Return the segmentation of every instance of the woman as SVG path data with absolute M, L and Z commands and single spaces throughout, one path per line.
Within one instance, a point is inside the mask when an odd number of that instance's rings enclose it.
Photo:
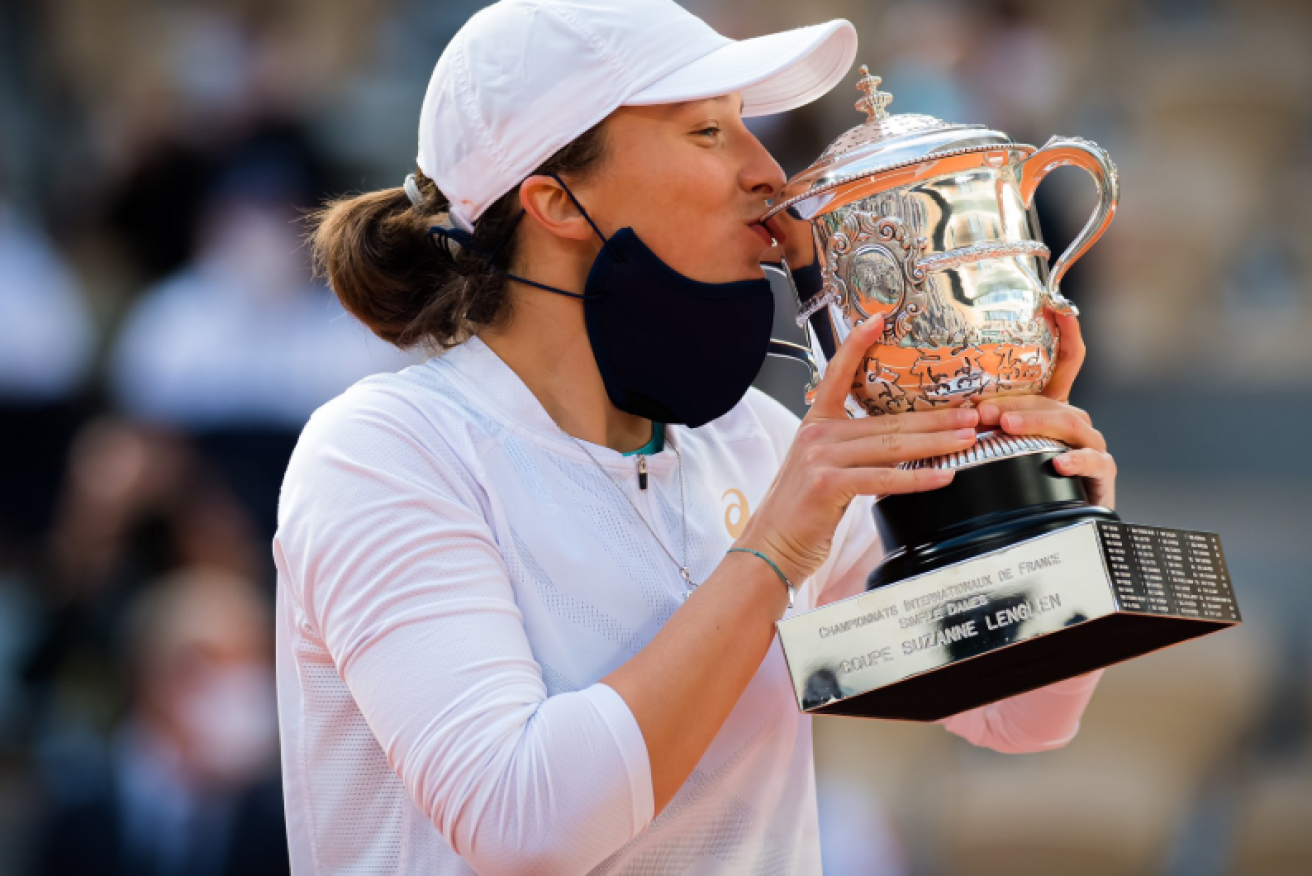
M 419 171 L 402 187 L 333 203 L 320 215 L 313 246 L 338 296 L 376 334 L 403 347 L 423 343 L 446 351 L 421 366 L 364 381 L 320 410 L 306 427 L 285 479 L 278 532 L 280 704 L 289 833 L 295 872 L 512 873 L 820 873 L 809 718 L 798 713 L 773 631 L 779 617 L 857 592 L 879 555 L 866 496 L 939 488 L 951 475 L 894 469 L 897 463 L 969 447 L 980 422 L 1061 439 L 1081 448 L 1061 458 L 1062 473 L 1090 478 L 1098 502 L 1110 504 L 1114 470 L 1100 437 L 1081 413 L 1049 398 L 1001 401 L 983 408 L 849 421 L 842 402 L 862 354 L 882 331 L 876 320 L 857 330 L 839 352 L 805 422 L 749 387 L 769 333 L 760 264 L 778 238 L 796 265 L 809 259 L 806 229 L 764 228 L 756 221 L 785 182 L 781 170 L 743 124 L 743 114 L 782 111 L 814 99 L 844 77 L 856 51 L 852 27 L 841 21 L 739 44 L 725 39 L 669 0 L 504 0 L 476 15 L 441 55 L 421 114 Z M 1088 676 L 948 720 L 948 730 L 1011 752 L 1061 746 L 1073 733 L 1097 677 Z M 1071 321 L 1067 357 L 1049 395 L 1064 398 L 1083 352 Z

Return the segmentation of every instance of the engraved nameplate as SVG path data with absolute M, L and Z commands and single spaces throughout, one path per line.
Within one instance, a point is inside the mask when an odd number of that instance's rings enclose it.
M 938 719 L 1241 622 L 1219 540 L 1215 535 L 1092 520 L 780 621 L 777 627 L 800 709 L 809 712 L 923 720 Z
M 1239 622 L 1240 618 L 1219 538 L 1215 534 L 1172 530 L 1121 523 L 1099 522 L 1098 528 L 1108 569 L 1112 577 L 1116 596 L 1123 610 L 1145 612 L 1167 616 L 1196 617 Z

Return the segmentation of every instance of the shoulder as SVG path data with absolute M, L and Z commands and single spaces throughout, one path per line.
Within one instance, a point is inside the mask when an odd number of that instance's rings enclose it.
M 315 411 L 304 427 L 290 459 L 283 485 L 282 506 L 294 502 L 298 496 L 320 495 L 335 484 L 366 479 L 398 486 L 402 483 L 474 487 L 479 446 L 487 439 L 487 425 L 459 393 L 448 384 L 437 361 L 431 360 L 395 373 L 374 374 L 359 381 Z
M 394 544 L 408 534 L 432 534 L 444 524 L 480 525 L 493 515 L 481 452 L 486 439 L 457 406 L 430 386 L 432 379 L 422 364 L 398 373 L 368 376 L 317 409 L 306 424 L 291 455 L 279 492 L 275 554 L 290 585 L 311 614 L 322 595 L 323 581 L 333 580 L 331 568 L 361 556 L 365 546 Z
M 440 356 L 398 371 L 372 374 L 361 379 L 314 411 L 302 431 L 300 445 L 307 449 L 365 438 L 377 440 L 389 435 L 431 441 L 444 437 L 453 438 L 461 433 L 465 422 L 480 419 L 459 387 L 452 382 Z
M 292 461 L 328 447 L 344 449 L 364 438 L 379 438 L 389 433 L 404 433 L 418 430 L 420 405 L 412 382 L 404 378 L 404 372 L 393 374 L 372 375 L 359 380 L 343 392 L 316 409 L 303 429 Z

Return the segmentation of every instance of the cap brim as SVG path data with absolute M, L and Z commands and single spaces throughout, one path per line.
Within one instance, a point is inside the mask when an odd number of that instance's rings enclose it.
M 848 21 L 840 19 L 823 24 L 730 43 L 663 77 L 626 101 L 626 105 L 636 106 L 679 103 L 741 92 L 744 99 L 743 116 L 758 116 L 784 112 L 810 103 L 826 93 L 845 77 L 857 53 L 857 33 Z

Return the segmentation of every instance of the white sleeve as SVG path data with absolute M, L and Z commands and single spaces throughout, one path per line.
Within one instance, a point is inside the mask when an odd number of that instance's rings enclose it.
M 1081 717 L 1102 675 L 1102 670 L 1093 672 L 953 716 L 940 721 L 948 730 L 975 745 L 1006 753 L 1020 753 L 1044 751 L 1063 747 L 1073 739 L 1078 731 Z
M 420 439 L 406 423 L 400 400 L 357 388 L 318 413 L 306 429 L 291 462 L 283 490 L 279 543 L 310 618 L 382 749 L 413 800 L 457 853 L 481 874 L 576 873 L 588 871 L 647 827 L 654 810 L 650 765 L 641 729 L 620 695 L 603 684 L 548 698 L 539 665 L 531 652 L 504 562 L 486 515 L 486 498 L 477 480 L 444 442 Z

